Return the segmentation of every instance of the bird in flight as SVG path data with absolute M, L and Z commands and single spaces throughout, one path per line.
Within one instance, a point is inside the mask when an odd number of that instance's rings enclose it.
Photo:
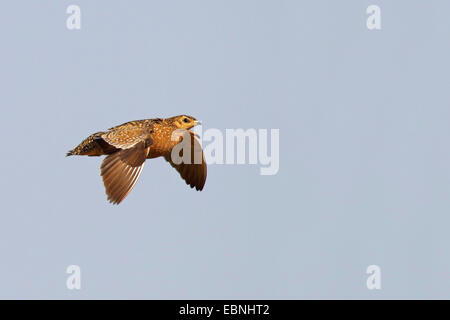
M 131 191 L 138 179 L 144 166 L 145 160 L 158 157 L 164 157 L 179 173 L 182 179 L 192 188 L 201 191 L 205 184 L 207 173 L 207 167 L 201 147 L 196 135 L 191 129 L 200 122 L 191 116 L 181 115 L 163 119 L 159 118 L 131 121 L 111 128 L 106 131 L 94 133 L 81 142 L 78 146 L 68 152 L 66 156 L 78 155 L 97 156 L 106 155 L 101 165 L 101 173 L 108 200 L 114 204 L 119 204 Z M 171 152 L 177 150 L 181 147 L 181 151 Z

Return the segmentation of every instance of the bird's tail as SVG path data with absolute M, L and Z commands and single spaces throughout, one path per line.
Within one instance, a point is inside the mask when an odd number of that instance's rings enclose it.
M 98 142 L 98 140 L 103 133 L 104 132 L 98 132 L 96 133 L 91 135 L 81 142 L 78 146 L 71 150 L 66 153 L 66 156 L 79 155 L 97 156 L 105 154 L 104 153 L 103 149 L 101 146 Z

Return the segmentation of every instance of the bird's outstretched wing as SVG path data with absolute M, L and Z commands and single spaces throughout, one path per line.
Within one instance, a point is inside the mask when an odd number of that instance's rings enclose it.
M 164 157 L 171 165 L 174 168 L 178 171 L 180 175 L 191 188 L 196 188 L 196 190 L 201 191 L 205 185 L 207 174 L 207 166 L 202 149 L 200 143 L 194 133 L 190 132 L 190 134 L 186 137 L 190 137 L 190 149 L 191 161 L 188 161 L 188 163 L 182 162 L 177 164 L 173 161 L 171 153 L 166 154 Z M 181 150 L 180 156 L 181 158 L 183 154 L 183 150 Z M 189 143 L 184 146 L 189 148 Z
M 103 160 L 101 167 L 101 174 L 106 191 L 108 200 L 114 204 L 119 204 L 130 192 L 136 183 L 141 173 L 144 166 L 145 160 L 148 154 L 153 141 L 151 135 L 152 133 L 151 128 L 120 127 L 108 132 L 101 136 L 106 142 L 120 150 L 109 155 Z

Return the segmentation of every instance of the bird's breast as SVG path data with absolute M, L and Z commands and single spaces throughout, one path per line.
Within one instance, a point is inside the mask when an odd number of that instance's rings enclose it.
M 175 129 L 170 127 L 159 125 L 154 125 L 154 132 L 152 135 L 153 142 L 150 148 L 149 154 L 146 158 L 154 158 L 158 157 L 163 156 L 171 152 L 172 148 L 181 140 L 177 137 L 172 137 L 172 134 Z

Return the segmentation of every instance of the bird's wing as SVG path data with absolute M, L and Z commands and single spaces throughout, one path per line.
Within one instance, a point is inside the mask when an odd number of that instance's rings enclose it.
M 140 175 L 144 166 L 145 160 L 148 154 L 153 141 L 151 137 L 152 131 L 148 128 L 132 128 L 130 127 L 105 133 L 102 137 L 106 142 L 121 150 L 118 151 L 106 157 L 103 161 L 101 167 L 101 174 L 106 191 L 107 196 L 109 201 L 115 204 L 120 203 L 128 194 L 132 190 Z
M 172 160 L 171 153 L 166 154 L 164 157 L 171 165 L 174 168 L 178 171 L 180 175 L 191 188 L 196 188 L 196 190 L 202 190 L 205 184 L 207 175 L 207 166 L 202 149 L 200 143 L 196 137 L 194 133 L 190 132 L 191 143 L 190 145 L 191 155 L 191 159 L 190 163 L 186 163 L 182 162 L 179 164 L 174 163 Z M 201 163 L 196 163 L 195 160 L 197 159 L 201 159 Z M 182 156 L 182 151 L 179 155 Z
M 138 143 L 142 141 L 146 141 L 146 147 L 150 146 L 153 142 L 152 138 L 153 128 L 152 126 L 146 126 L 140 123 L 128 123 L 126 124 L 112 128 L 107 132 L 101 135 L 101 138 L 109 144 L 117 148 L 122 149 L 128 149 L 134 146 Z
M 142 141 L 131 148 L 118 151 L 106 157 L 103 161 L 101 167 L 101 173 L 105 188 L 108 200 L 114 204 L 119 204 L 128 194 L 132 189 L 137 181 L 142 171 L 149 151 L 149 147 L 145 148 L 145 142 Z

